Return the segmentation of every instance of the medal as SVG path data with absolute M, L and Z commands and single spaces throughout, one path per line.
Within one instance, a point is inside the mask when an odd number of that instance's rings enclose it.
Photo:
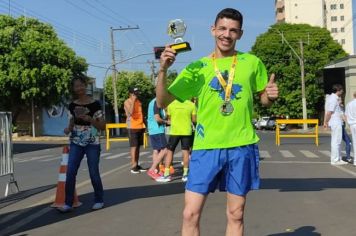
M 212 54 L 212 59 L 214 66 L 215 73 L 218 79 L 218 80 L 225 92 L 225 98 L 223 103 L 220 108 L 220 111 L 223 116 L 227 116 L 232 114 L 234 110 L 234 108 L 231 102 L 232 83 L 234 78 L 236 65 L 237 63 L 237 57 L 236 53 L 233 57 L 233 59 L 229 73 L 229 77 L 227 83 L 226 83 L 217 66 L 216 62 L 215 53 Z
M 220 108 L 220 111 L 222 115 L 227 116 L 231 115 L 233 113 L 234 109 L 234 108 L 231 103 L 232 102 L 223 102 L 223 103 Z

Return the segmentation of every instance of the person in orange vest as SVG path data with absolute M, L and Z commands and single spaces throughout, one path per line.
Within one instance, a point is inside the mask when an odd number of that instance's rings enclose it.
M 139 164 L 139 158 L 140 146 L 143 145 L 143 137 L 145 129 L 145 126 L 143 118 L 142 106 L 141 102 L 138 97 L 139 93 L 139 89 L 136 87 L 130 87 L 129 90 L 129 97 L 124 103 L 124 109 L 126 114 L 127 120 L 126 120 L 128 132 L 130 148 L 131 164 L 131 173 L 136 174 L 147 171 L 146 169 L 142 168 Z

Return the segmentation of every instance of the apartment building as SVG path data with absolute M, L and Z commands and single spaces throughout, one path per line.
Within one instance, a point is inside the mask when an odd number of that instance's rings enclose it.
M 352 5 L 352 0 L 275 0 L 275 14 L 276 22 L 282 22 L 294 24 L 305 23 L 314 26 L 324 27 L 330 31 L 332 36 L 337 42 L 341 44 L 344 50 L 351 55 L 355 55 L 354 40 L 354 29 Z

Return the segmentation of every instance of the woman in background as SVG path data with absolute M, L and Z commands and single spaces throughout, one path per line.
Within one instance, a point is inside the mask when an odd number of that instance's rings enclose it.
M 90 177 L 94 191 L 94 205 L 92 206 L 92 210 L 97 210 L 103 208 L 104 204 L 103 197 L 103 187 L 99 171 L 100 148 L 99 137 L 99 131 L 105 129 L 105 121 L 104 121 L 100 103 L 94 100 L 86 94 L 87 84 L 86 77 L 82 76 L 74 79 L 72 85 L 74 94 L 76 99 L 69 104 L 70 118 L 68 126 L 64 130 L 65 135 L 70 133 L 70 149 L 66 176 L 65 195 L 65 205 L 57 210 L 64 212 L 68 212 L 73 210 L 73 203 L 77 172 L 84 155 L 86 155 Z

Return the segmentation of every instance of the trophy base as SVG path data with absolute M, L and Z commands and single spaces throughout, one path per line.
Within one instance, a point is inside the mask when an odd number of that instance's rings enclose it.
M 180 43 L 172 44 L 169 46 L 177 52 L 175 53 L 179 53 L 187 51 L 191 51 L 191 48 L 189 43 L 187 42 L 182 42 Z

